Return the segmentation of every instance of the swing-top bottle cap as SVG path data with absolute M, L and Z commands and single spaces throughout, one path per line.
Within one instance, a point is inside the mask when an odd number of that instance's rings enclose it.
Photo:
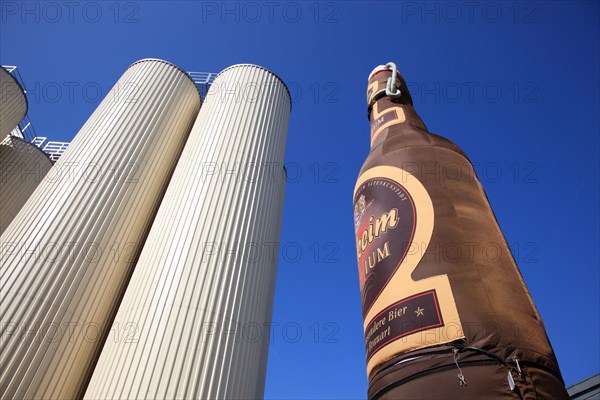
M 369 83 L 369 87 L 367 95 L 367 100 L 370 109 L 374 101 L 377 101 L 385 97 L 392 99 L 393 102 L 398 103 L 408 104 L 412 106 L 413 102 L 406 82 L 400 73 L 398 72 L 395 64 L 391 62 L 384 65 L 379 65 L 375 67 L 369 75 L 368 81 Z M 376 92 L 371 92 L 371 82 L 375 76 L 383 72 L 388 74 L 383 75 L 387 78 L 387 85 L 381 86 L 381 84 L 386 82 L 380 82 L 379 86 L 376 88 Z
M 390 71 L 390 68 L 384 65 L 380 65 L 376 67 L 375 67 L 368 77 L 368 80 L 371 80 L 372 77 L 380 72 L 386 71 Z

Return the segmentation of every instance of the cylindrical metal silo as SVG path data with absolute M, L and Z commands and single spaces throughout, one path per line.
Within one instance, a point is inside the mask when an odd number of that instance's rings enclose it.
M 38 147 L 22 139 L 9 135 L 0 144 L 0 236 L 18 213 L 21 208 L 53 165 L 49 157 Z
M 163 195 L 199 110 L 201 101 L 198 91 L 190 78 L 178 68 L 162 60 L 142 60 L 130 66 L 95 111 L 1 237 L 0 300 L 1 331 L 0 352 L 0 398 L 73 398 L 82 396 L 105 339 L 111 340 L 122 331 L 114 331 L 112 321 Z
M 127 340 L 107 340 L 85 395 L 87 399 L 116 398 L 255 399 L 263 396 L 276 270 L 284 191 L 283 162 L 291 102 L 286 86 L 278 77 L 263 68 L 251 65 L 236 65 L 222 71 L 214 82 L 196 122 L 168 188 L 116 317 L 115 326 L 131 328 L 132 336 Z
M 25 117 L 28 108 L 28 104 L 24 89 L 19 83 L 5 68 L 0 66 L 0 141 L 4 139 L 19 123 Z

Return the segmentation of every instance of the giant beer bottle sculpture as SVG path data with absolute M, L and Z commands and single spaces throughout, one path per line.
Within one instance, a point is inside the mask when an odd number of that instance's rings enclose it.
M 524 283 L 479 181 L 467 156 L 453 142 L 429 132 L 415 111 L 406 84 L 393 63 L 374 69 L 369 79 L 367 95 L 369 120 L 371 125 L 371 150 L 360 172 L 354 193 L 354 219 L 362 303 L 370 399 L 568 399 L 557 362 L 539 314 Z

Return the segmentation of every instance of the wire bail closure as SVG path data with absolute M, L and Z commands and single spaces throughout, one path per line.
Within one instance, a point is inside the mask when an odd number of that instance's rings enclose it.
M 396 99 L 402 97 L 402 92 L 395 87 L 397 70 L 396 64 L 392 62 L 388 62 L 385 66 L 385 68 L 391 69 L 392 75 L 388 79 L 385 88 L 379 89 L 368 101 L 368 106 L 367 113 L 369 120 L 370 118 L 371 110 L 376 101 L 380 100 L 384 97 L 388 97 L 391 99 Z M 375 70 L 372 74 L 374 75 Z
M 393 98 L 399 98 L 402 94 L 400 90 L 395 87 L 397 68 L 396 64 L 392 62 L 388 62 L 385 66 L 392 69 L 392 75 L 388 78 L 386 87 L 385 92 L 386 96 Z

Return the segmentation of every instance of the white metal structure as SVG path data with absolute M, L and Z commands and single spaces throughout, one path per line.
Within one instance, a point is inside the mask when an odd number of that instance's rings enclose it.
M 261 67 L 250 65 L 236 65 L 221 72 L 212 84 L 226 90 L 206 99 L 172 178 L 114 322 L 114 326 L 133 328 L 131 340 L 107 340 L 85 395 L 86 399 L 130 398 L 141 399 L 257 399 L 263 396 L 276 272 L 285 183 L 283 165 L 291 102 L 286 86 L 277 76 Z
M 94 112 L 1 237 L 0 300 L 1 337 L 0 346 L 0 398 L 13 399 L 40 398 L 69 399 L 81 397 L 105 339 L 111 330 L 113 318 L 163 195 L 199 110 L 201 101 L 198 91 L 189 76 L 173 65 L 160 60 L 142 60 L 130 66 L 107 96 Z
M 49 156 L 52 161 L 56 162 L 59 158 L 67 149 L 71 142 L 47 141 L 47 137 L 41 137 L 35 136 L 31 141 L 31 143 L 42 149 L 43 152 Z
M 203 98 L 207 95 L 211 85 L 218 74 L 211 72 L 187 72 L 194 82 L 198 88 Z

